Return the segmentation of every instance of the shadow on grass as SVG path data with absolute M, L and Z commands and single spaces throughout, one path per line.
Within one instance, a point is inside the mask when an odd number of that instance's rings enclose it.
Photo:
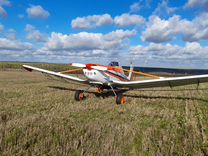
M 153 99 L 167 99 L 184 100 L 195 100 L 204 102 L 208 102 L 208 100 L 200 98 L 192 97 L 188 97 L 172 96 L 164 96 L 158 95 L 158 96 L 137 95 L 133 95 L 125 94 L 126 97 L 136 98 Z M 100 97 L 105 98 L 115 96 L 113 92 L 111 91 L 104 91 L 103 93 L 99 93 L 92 91 L 84 91 L 87 93 L 93 94 L 97 97 Z M 50 88 L 62 90 L 72 91 L 76 91 L 80 89 L 75 89 L 63 87 L 57 86 L 47 86 Z M 179 89 L 180 90 L 135 90 L 138 91 L 193 91 L 197 89 Z M 129 90 L 119 90 L 121 91 L 116 91 L 116 93 L 124 93 L 128 91 Z M 208 88 L 201 88 L 203 89 L 198 89 L 199 90 L 208 90 Z
M 196 91 L 203 90 L 201 91 L 205 90 L 208 90 L 208 88 L 197 88 L 199 89 L 195 88 L 196 89 L 190 88 L 192 89 L 153 89 L 155 90 L 151 89 L 135 89 L 135 91 L 144 91 L 142 92 L 147 91 L 172 91 L 170 92 L 177 91 Z

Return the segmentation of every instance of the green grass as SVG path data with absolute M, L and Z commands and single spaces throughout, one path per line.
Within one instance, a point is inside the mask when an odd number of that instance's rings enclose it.
M 44 75 L 35 72 L 17 71 L 0 71 L 0 155 L 100 155 L 208 155 L 208 143 L 207 139 L 208 133 L 208 83 L 201 84 L 199 90 L 195 90 L 196 85 L 186 86 L 187 87 L 166 88 L 145 89 L 145 90 L 127 92 L 125 95 L 126 102 L 123 114 L 120 106 L 115 105 L 115 100 L 113 96 L 103 98 L 97 97 L 92 93 L 86 93 L 87 98 L 83 101 L 77 103 L 74 99 L 74 90 L 87 88 L 84 86 L 48 80 Z M 89 91 L 94 92 L 93 88 Z
M 29 63 L 13 62 L 0 62 L 0 71 L 10 70 L 13 69 L 22 69 L 22 65 L 24 64 L 33 66 L 45 69 L 56 71 L 62 71 L 71 69 L 74 68 L 68 65 L 70 64 L 54 64 L 38 63 Z

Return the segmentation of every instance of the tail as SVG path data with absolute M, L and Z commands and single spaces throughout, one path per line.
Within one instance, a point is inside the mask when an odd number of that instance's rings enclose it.
M 132 80 L 133 72 L 133 64 L 131 63 L 130 67 L 130 71 L 128 77 L 127 78 L 128 80 Z

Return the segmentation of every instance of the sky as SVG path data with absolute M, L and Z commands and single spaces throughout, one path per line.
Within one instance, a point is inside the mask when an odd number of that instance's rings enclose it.
M 21 61 L 34 62 L 67 63 L 75 62 L 86 63 L 95 63 L 106 64 L 112 61 L 118 61 L 123 65 L 129 65 L 131 61 L 136 66 L 156 67 L 177 68 L 191 68 L 208 69 L 208 0 L 111 0 L 52 0 L 0 0 L 0 61 Z

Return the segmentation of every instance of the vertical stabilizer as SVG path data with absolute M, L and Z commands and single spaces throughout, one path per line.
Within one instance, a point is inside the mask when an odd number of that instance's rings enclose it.
M 133 64 L 131 62 L 130 66 L 130 70 L 129 74 L 127 78 L 129 79 L 127 80 L 132 80 L 133 72 Z

